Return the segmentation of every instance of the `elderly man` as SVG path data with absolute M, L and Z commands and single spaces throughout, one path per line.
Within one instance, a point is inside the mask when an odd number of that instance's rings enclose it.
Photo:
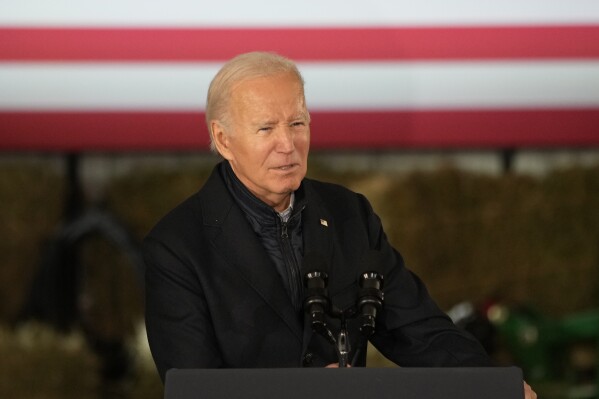
M 325 335 L 314 333 L 311 322 L 306 322 L 303 306 L 305 294 L 303 262 L 309 252 L 328 270 L 328 301 L 339 313 L 350 314 L 360 291 L 357 276 L 364 271 L 363 260 L 366 254 L 376 253 L 376 265 L 371 265 L 384 276 L 384 305 L 376 317 L 376 329 L 369 339 L 386 357 L 402 366 L 486 366 L 492 363 L 477 341 L 454 326 L 448 317 L 435 305 L 421 281 L 405 267 L 401 256 L 388 242 L 379 219 L 365 197 L 342 187 L 305 178 L 310 139 L 310 116 L 306 106 L 302 77 L 292 61 L 272 53 L 247 53 L 239 56 L 226 63 L 213 80 L 208 93 L 206 115 L 212 146 L 223 158 L 200 191 L 173 210 L 153 229 L 144 242 L 144 255 L 146 263 L 146 317 L 148 338 L 161 378 L 169 368 L 323 367 L 338 364 L 339 352 Z M 350 317 L 345 326 L 351 350 L 360 347 L 360 324 Z M 326 322 L 332 332 L 341 329 L 340 321 L 326 313 Z M 355 356 L 354 365 L 365 365 L 365 354 L 363 350 Z

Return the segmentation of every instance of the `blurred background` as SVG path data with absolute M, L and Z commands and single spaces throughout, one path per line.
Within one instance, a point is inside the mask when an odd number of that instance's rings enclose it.
M 209 153 L 203 110 L 208 83 L 224 61 L 237 54 L 255 50 L 275 51 L 297 61 L 306 81 L 306 96 L 312 119 L 309 177 L 341 183 L 367 196 L 382 219 L 389 239 L 456 323 L 477 336 L 500 365 L 518 365 L 543 398 L 598 398 L 599 284 L 599 3 L 593 0 L 428 1 L 421 4 L 404 1 L 305 1 L 300 4 L 268 0 L 255 4 L 229 0 L 207 5 L 187 0 L 160 1 L 24 0 L 0 3 L 0 347 L 0 398 L 161 398 L 164 392 L 148 351 L 143 322 L 143 266 L 139 258 L 139 242 L 163 214 L 200 188 L 219 158 Z M 368 360 L 369 366 L 392 366 L 373 350 Z

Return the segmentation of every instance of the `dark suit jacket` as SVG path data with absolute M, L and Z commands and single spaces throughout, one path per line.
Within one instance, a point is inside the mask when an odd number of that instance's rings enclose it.
M 146 327 L 151 350 L 161 378 L 169 368 L 236 368 L 322 366 L 339 361 L 331 344 L 317 334 L 313 334 L 310 327 L 293 308 L 273 263 L 225 185 L 216 167 L 204 187 L 161 220 L 144 241 L 144 256 L 146 264 Z M 404 266 L 401 256 L 388 243 L 380 222 L 365 197 L 336 185 L 305 179 L 302 184 L 308 202 L 302 213 L 304 252 L 316 252 L 327 258 L 330 265 L 328 289 L 333 305 L 342 309 L 354 306 L 358 293 L 357 275 L 363 270 L 360 260 L 365 252 L 372 249 L 380 250 L 384 257 L 385 303 L 377 318 L 377 330 L 370 340 L 385 356 L 402 366 L 472 366 L 489 365 L 489 360 L 481 346 L 472 337 L 457 329 L 431 299 L 421 281 Z M 356 349 L 359 334 L 356 323 L 349 322 L 352 349 Z M 337 321 L 329 320 L 334 331 L 338 326 Z M 364 356 L 357 363 L 364 364 Z

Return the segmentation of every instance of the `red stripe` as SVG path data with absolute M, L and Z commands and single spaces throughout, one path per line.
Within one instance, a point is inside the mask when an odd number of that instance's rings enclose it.
M 226 60 L 239 53 L 256 50 L 276 51 L 297 60 L 313 61 L 342 60 L 425 60 L 448 59 L 516 59 L 599 58 L 599 25 L 584 26 L 487 27 L 397 28 L 335 28 L 243 29 L 89 28 L 0 28 L 0 60 L 9 61 L 203 61 Z
M 572 147 L 599 146 L 599 108 L 571 110 L 513 110 L 364 112 L 312 112 L 312 149 L 336 149 L 463 148 L 545 147 Z M 203 114 L 190 112 L 176 113 L 172 112 L 156 113 L 130 112 L 114 113 L 108 112 L 0 112 L 0 151 L 144 151 L 205 150 L 208 145 L 207 132 L 203 122 Z

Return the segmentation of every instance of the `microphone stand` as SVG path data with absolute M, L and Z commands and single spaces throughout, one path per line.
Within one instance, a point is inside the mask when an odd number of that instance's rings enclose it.
M 341 318 L 341 327 L 338 335 L 337 346 L 338 355 L 339 361 L 339 368 L 343 368 L 348 367 L 348 363 L 349 353 L 351 349 L 347 328 L 345 318 Z
M 350 308 L 344 312 L 339 310 L 334 311 L 332 316 L 338 318 L 340 321 L 340 329 L 338 333 L 337 343 L 336 347 L 338 355 L 339 364 L 339 368 L 344 368 L 350 365 L 349 359 L 349 355 L 351 351 L 351 346 L 349 337 L 349 333 L 347 327 L 347 322 L 348 318 L 353 318 L 355 315 L 355 308 Z
M 328 296 L 327 284 L 329 279 L 325 271 L 325 267 L 305 266 L 304 283 L 307 290 L 304 305 L 305 311 L 310 320 L 312 330 L 325 338 L 335 348 L 339 362 L 339 368 L 345 368 L 350 366 L 349 358 L 351 350 L 351 346 L 347 324 L 348 319 L 360 317 L 362 338 L 353 357 L 351 365 L 355 363 L 359 355 L 364 348 L 369 337 L 374 333 L 376 313 L 382 308 L 383 299 L 382 284 L 382 276 L 375 272 L 364 272 L 359 278 L 360 293 L 355 306 L 345 310 L 333 307 Z M 340 328 L 336 339 L 327 324 L 326 315 L 340 320 Z M 312 263 L 318 264 L 322 258 L 309 255 L 304 258 L 304 262 L 308 265 Z M 305 261 L 308 257 L 310 262 Z
M 349 363 L 349 355 L 351 351 L 351 348 L 347 326 L 347 318 L 355 313 L 354 309 L 345 312 L 335 309 L 333 309 L 327 312 L 330 316 L 340 320 L 340 329 L 336 338 L 331 330 L 327 325 L 323 318 L 315 317 L 311 317 L 312 330 L 325 338 L 336 350 L 340 368 L 348 367 Z
M 354 365 L 359 355 L 365 347 L 369 337 L 374 333 L 374 318 L 369 317 L 370 315 L 359 314 L 356 307 L 352 307 L 344 311 L 336 308 L 331 309 L 324 305 L 318 312 L 309 313 L 311 321 L 312 330 L 325 338 L 335 348 L 339 362 L 339 368 L 344 368 Z M 349 357 L 351 350 L 351 346 L 347 324 L 348 319 L 352 319 L 361 317 L 363 324 L 360 329 L 362 333 L 362 337 L 350 364 Z M 324 316 L 324 312 L 331 317 L 340 320 L 340 328 L 336 338 L 326 322 Z

